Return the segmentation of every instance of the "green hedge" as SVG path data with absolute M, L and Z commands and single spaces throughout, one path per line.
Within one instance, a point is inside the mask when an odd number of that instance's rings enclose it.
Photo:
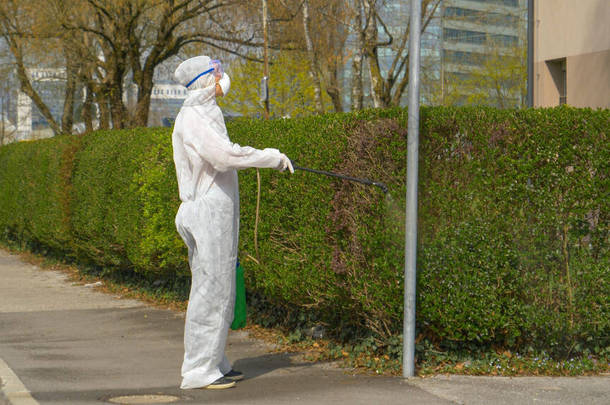
M 542 348 L 557 354 L 607 350 L 610 335 L 609 290 L 610 111 L 560 107 L 555 109 L 501 110 L 486 108 L 423 108 L 421 113 L 418 282 L 418 334 L 443 347 L 497 346 L 514 350 Z M 254 242 L 254 231 L 257 183 L 255 170 L 240 171 L 241 213 L 240 256 L 245 266 L 249 293 L 279 307 L 299 308 L 344 337 L 370 335 L 389 342 L 401 333 L 402 315 L 407 112 L 403 108 L 270 121 L 237 120 L 228 124 L 233 142 L 260 147 L 277 147 L 303 166 L 335 171 L 385 182 L 391 190 L 387 198 L 376 188 L 297 171 L 294 175 L 261 169 L 261 202 L 257 252 Z M 0 233 L 4 239 L 18 239 L 118 273 L 134 272 L 154 281 L 189 277 L 185 249 L 173 226 L 179 202 L 171 152 L 171 131 L 164 128 L 98 132 L 81 137 L 63 137 L 0 147 Z
M 71 189 L 70 185 L 73 157 L 79 143 L 79 138 L 61 136 L 53 139 L 42 140 L 37 142 L 26 142 L 0 147 L 0 234 L 3 239 L 12 238 L 17 240 L 41 245 L 63 253 L 70 252 L 69 245 L 71 237 L 70 232 L 70 212 L 69 201 Z

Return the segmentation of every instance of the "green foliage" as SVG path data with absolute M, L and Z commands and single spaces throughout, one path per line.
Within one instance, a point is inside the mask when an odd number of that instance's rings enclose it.
M 494 346 L 517 351 L 544 350 L 554 355 L 608 354 L 610 323 L 608 290 L 610 262 L 609 223 L 610 111 L 564 108 L 502 111 L 490 108 L 423 108 L 421 117 L 418 282 L 418 333 L 440 351 Z M 321 321 L 335 337 L 357 343 L 360 349 L 396 353 L 402 322 L 407 110 L 395 109 L 266 121 L 241 119 L 230 122 L 228 129 L 233 141 L 242 145 L 279 148 L 300 165 L 383 181 L 391 189 L 387 198 L 376 188 L 299 171 L 292 175 L 261 169 L 261 199 L 258 228 L 258 246 L 254 242 L 257 178 L 255 169 L 240 171 L 241 212 L 240 255 L 245 271 L 250 308 L 275 308 L 275 315 L 259 317 L 265 325 L 280 322 L 296 328 L 289 340 L 300 341 L 302 329 Z M 138 129 L 95 133 L 79 138 L 66 137 L 0 147 L 0 234 L 68 252 L 79 259 L 120 273 L 135 272 L 150 280 L 186 280 L 188 273 L 185 249 L 173 225 L 179 203 L 168 129 Z
M 80 260 L 100 266 L 114 267 L 118 270 L 131 268 L 132 264 L 129 259 L 137 244 L 143 223 L 141 201 L 132 189 L 133 179 L 146 155 L 146 149 L 151 147 L 152 137 L 139 135 L 135 130 L 101 131 L 84 137 L 82 147 L 76 155 L 72 178 L 73 194 L 71 208 L 71 229 L 75 252 Z
M 185 247 L 175 231 L 174 219 L 179 203 L 175 174 L 171 152 L 171 134 L 165 129 L 137 129 L 118 131 L 101 131 L 85 136 L 81 150 L 77 153 L 74 167 L 71 230 L 76 251 L 80 260 L 119 271 L 135 271 L 151 278 L 182 276 L 188 273 Z
M 308 65 L 306 58 L 296 53 L 284 53 L 277 54 L 272 60 L 269 72 L 269 85 L 270 111 L 271 117 L 298 117 L 310 115 L 316 113 L 314 101 L 314 84 L 309 74 Z M 260 100 L 260 80 L 264 76 L 262 63 L 250 61 L 236 61 L 235 65 L 231 65 L 229 73 L 231 77 L 231 88 L 227 96 L 218 100 L 221 107 L 244 116 L 253 117 L 262 117 L 264 108 Z M 331 107 L 329 98 L 323 90 L 322 95 L 322 102 L 328 111 Z
M 62 136 L 53 139 L 7 145 L 0 148 L 0 221 L 0 237 L 10 240 L 15 239 L 35 247 L 42 246 L 62 251 L 69 251 L 69 209 L 70 173 L 69 168 L 75 151 L 74 146 L 78 144 L 80 138 L 71 138 Z
M 526 106 L 527 86 L 527 49 L 526 45 L 514 46 L 507 49 L 493 43 L 487 45 L 488 50 L 480 65 L 476 67 L 460 85 L 461 89 L 469 104 L 478 105 L 489 105 L 501 108 L 516 107 L 522 107 Z M 453 79 L 453 83 L 461 81 Z
M 511 46 L 504 45 L 489 37 L 484 46 L 485 51 L 477 57 L 470 55 L 472 65 L 468 72 L 458 72 L 444 71 L 440 81 L 438 75 L 434 73 L 436 69 L 429 69 L 423 72 L 423 92 L 428 102 L 435 105 L 484 105 L 503 108 L 525 107 L 527 92 L 527 48 L 524 35 L 519 44 Z M 439 63 L 436 59 L 428 60 L 424 59 L 424 64 Z M 445 60 L 444 64 L 451 65 L 451 60 Z
M 187 251 L 186 247 L 175 230 L 175 218 L 180 202 L 178 195 L 178 188 L 172 156 L 171 137 L 167 130 L 159 129 L 155 130 L 147 130 L 153 143 L 134 178 L 131 188 L 131 192 L 137 195 L 141 204 L 141 216 L 143 223 L 138 244 L 130 258 L 136 267 L 147 273 L 170 278 L 176 275 L 180 277 L 190 277 L 190 273 L 186 259 Z

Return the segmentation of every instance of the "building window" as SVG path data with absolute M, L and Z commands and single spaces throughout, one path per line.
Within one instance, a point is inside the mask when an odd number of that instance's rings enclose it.
M 460 30 L 448 28 L 445 28 L 443 33 L 445 40 L 455 42 L 474 44 L 484 44 L 486 41 L 486 33 L 466 30 Z
M 462 65 L 477 66 L 482 64 L 485 60 L 487 56 L 485 54 L 470 52 L 447 50 L 443 50 L 443 58 L 445 63 L 449 63 Z
M 559 105 L 567 104 L 567 71 L 566 58 L 562 58 L 560 59 L 545 61 L 556 88 L 559 98 Z
M 509 35 L 496 34 L 492 34 L 491 37 L 492 41 L 497 43 L 505 47 L 512 47 L 517 46 L 518 42 L 518 37 Z
M 480 23 L 497 26 L 506 27 L 512 27 L 518 25 L 518 17 L 514 15 L 503 13 L 498 13 L 479 10 L 467 9 L 459 7 L 446 7 L 444 11 L 443 17 L 452 20 L 464 21 L 474 23 Z
M 518 5 L 518 0 L 469 0 L 472 1 L 482 3 L 495 4 L 502 5 L 510 7 L 517 7 Z
M 488 39 L 493 43 L 503 47 L 512 47 L 517 46 L 519 41 L 517 36 L 498 34 L 490 34 L 483 32 L 446 28 L 443 31 L 445 41 L 452 42 L 474 44 L 481 45 L 487 43 Z

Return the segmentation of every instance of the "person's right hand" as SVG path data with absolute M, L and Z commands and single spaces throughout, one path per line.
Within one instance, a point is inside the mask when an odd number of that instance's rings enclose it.
M 283 172 L 287 169 L 289 170 L 291 174 L 294 173 L 294 169 L 290 160 L 285 154 L 281 153 L 280 156 L 280 163 L 277 169 Z

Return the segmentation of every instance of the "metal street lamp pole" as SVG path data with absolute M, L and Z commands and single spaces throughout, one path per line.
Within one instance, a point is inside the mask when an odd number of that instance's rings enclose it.
M 263 22 L 264 56 L 264 75 L 263 80 L 261 84 L 263 88 L 263 99 L 265 111 L 265 119 L 269 119 L 269 96 L 268 87 L 269 73 L 268 50 L 268 29 L 267 25 L 268 19 L 267 4 L 267 0 L 262 0 L 263 14 Z
M 416 276 L 417 232 L 417 210 L 418 198 L 417 194 L 418 180 L 419 115 L 420 61 L 421 0 L 411 0 L 410 9 L 409 58 L 409 72 L 408 93 L 409 97 L 408 112 L 408 137 L 407 170 L 406 211 L 405 273 L 404 294 L 403 358 L 403 378 L 414 377 L 415 367 L 414 353 L 415 349 L 415 336 Z

